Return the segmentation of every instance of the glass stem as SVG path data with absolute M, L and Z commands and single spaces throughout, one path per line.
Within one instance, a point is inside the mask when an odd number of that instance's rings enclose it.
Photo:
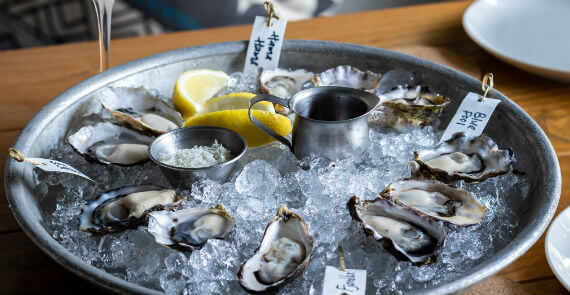
M 100 54 L 100 70 L 101 72 L 109 68 L 110 52 L 110 47 L 111 23 L 112 7 L 114 3 L 114 0 L 92 0 L 94 5 L 98 23 L 99 40 Z

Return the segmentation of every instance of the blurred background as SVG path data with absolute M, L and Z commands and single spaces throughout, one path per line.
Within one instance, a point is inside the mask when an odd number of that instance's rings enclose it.
M 187 30 L 252 23 L 256 15 L 265 15 L 263 0 L 115 0 L 112 16 L 112 38 L 119 38 L 148 35 L 180 30 Z M 98 36 L 96 18 L 91 0 L 0 0 L 0 50 L 12 49 L 91 40 L 96 40 Z M 430 3 L 451 0 L 274 0 L 280 13 L 285 14 L 290 21 L 314 17 L 401 6 Z

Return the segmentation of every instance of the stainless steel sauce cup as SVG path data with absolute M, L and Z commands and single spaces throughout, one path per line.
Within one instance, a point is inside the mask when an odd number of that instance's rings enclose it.
M 161 135 L 154 140 L 149 149 L 149 154 L 152 161 L 158 165 L 160 169 L 172 186 L 176 189 L 190 189 L 192 183 L 202 178 L 208 178 L 223 183 L 227 180 L 235 168 L 238 161 L 247 150 L 247 143 L 241 135 L 231 130 L 219 127 L 203 126 L 187 127 L 174 130 Z M 195 146 L 210 146 L 216 141 L 229 149 L 233 158 L 226 162 L 207 167 L 199 168 L 188 168 L 173 166 L 159 161 L 160 155 L 167 153 L 172 153 L 179 149 L 184 149 L 191 148 Z
M 272 95 L 259 95 L 250 100 L 249 117 L 255 126 L 282 143 L 288 146 L 295 156 L 299 159 L 310 154 L 327 157 L 332 160 L 340 159 L 352 155 L 359 157 L 368 149 L 368 130 L 367 115 L 378 105 L 379 97 L 363 90 L 343 87 L 329 86 L 323 86 L 303 90 L 293 95 L 289 101 Z M 266 101 L 276 103 L 289 108 L 295 113 L 292 132 L 292 141 L 290 142 L 285 138 L 266 126 L 254 117 L 250 110 L 259 101 Z

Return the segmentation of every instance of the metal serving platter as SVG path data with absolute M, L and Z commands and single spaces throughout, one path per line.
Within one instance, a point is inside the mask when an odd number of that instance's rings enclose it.
M 454 279 L 427 289 L 417 290 L 409 294 L 447 294 L 456 293 L 500 271 L 519 257 L 535 243 L 545 230 L 554 214 L 561 193 L 561 182 L 560 169 L 555 152 L 545 134 L 531 117 L 509 99 L 494 89 L 490 95 L 501 100 L 485 133 L 493 138 L 500 147 L 513 147 L 517 160 L 516 169 L 526 173 L 531 189 L 525 203 L 517 205 L 520 221 L 513 240 L 500 249 L 494 249 L 495 254 L 469 269 Z M 69 127 L 73 125 L 93 94 L 105 86 L 143 86 L 157 89 L 163 94 L 172 93 L 175 80 L 183 71 L 195 68 L 208 68 L 222 70 L 228 73 L 241 71 L 247 45 L 245 41 L 205 45 L 166 52 L 130 62 L 97 75 L 75 86 L 63 93 L 38 112 L 22 131 L 13 146 L 29 157 L 43 157 L 63 139 Z M 421 59 L 386 50 L 358 45 L 323 41 L 287 40 L 284 45 L 279 67 L 290 68 L 303 68 L 317 72 L 337 65 L 348 64 L 364 69 L 382 73 L 395 68 L 403 68 L 414 72 L 434 91 L 452 98 L 451 105 L 447 107 L 442 117 L 442 126 L 446 126 L 463 97 L 470 91 L 480 92 L 480 82 L 466 75 L 446 67 Z M 6 161 L 5 184 L 8 201 L 15 217 L 26 234 L 47 254 L 63 266 L 83 278 L 107 289 L 122 293 L 151 294 L 163 294 L 158 291 L 143 287 L 118 278 L 84 262 L 60 245 L 41 225 L 42 215 L 50 212 L 41 207 L 34 193 L 33 172 L 30 166 L 20 164 L 10 158 Z

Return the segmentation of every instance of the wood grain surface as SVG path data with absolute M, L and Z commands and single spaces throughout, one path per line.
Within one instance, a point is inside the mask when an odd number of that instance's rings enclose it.
M 563 179 L 562 195 L 557 213 L 570 204 L 570 186 L 566 180 L 570 178 L 570 85 L 548 80 L 532 75 L 510 66 L 492 57 L 471 41 L 462 29 L 461 16 L 471 1 L 458 1 L 445 3 L 366 12 L 319 18 L 289 23 L 285 38 L 340 41 L 390 49 L 394 49 L 449 65 L 474 76 L 489 72 L 495 73 L 495 87 L 518 104 L 536 120 L 550 139 L 559 158 Z M 57 46 L 7 51 L 0 51 L 0 87 L 2 91 L 0 102 L 0 165 L 4 166 L 8 148 L 31 117 L 52 99 L 70 87 L 96 74 L 98 70 L 98 47 L 94 41 Z M 0 200 L 0 294 L 102 294 L 100 290 L 66 271 L 45 255 L 21 232 L 9 209 L 4 195 Z M 486 281 L 469 290 L 467 294 L 503 294 L 516 293 L 519 286 L 531 294 L 569 294 L 552 274 L 545 258 L 544 235 L 527 253 L 497 275 L 501 278 Z M 111 65 L 117 65 L 152 54 L 188 46 L 227 41 L 249 39 L 250 25 L 222 28 L 174 33 L 147 37 L 113 40 L 111 46 Z M 510 281 L 518 286 L 511 288 Z M 508 291 L 500 293 L 499 289 Z

